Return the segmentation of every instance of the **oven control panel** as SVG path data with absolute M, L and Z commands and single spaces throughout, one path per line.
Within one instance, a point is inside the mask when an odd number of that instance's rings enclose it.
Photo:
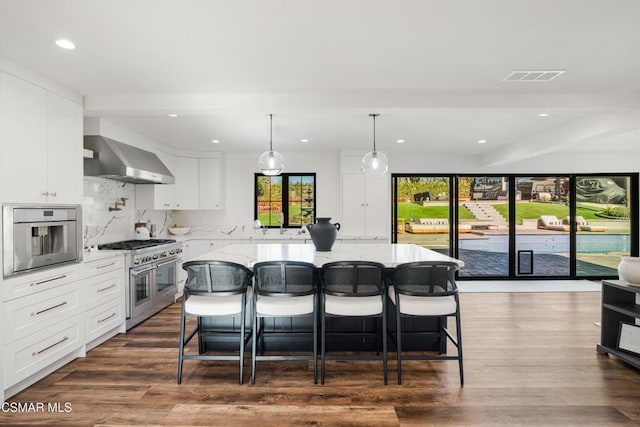
M 183 248 L 179 247 L 177 248 L 165 249 L 133 256 L 133 264 L 137 266 L 146 264 L 166 258 L 174 257 L 181 253 Z

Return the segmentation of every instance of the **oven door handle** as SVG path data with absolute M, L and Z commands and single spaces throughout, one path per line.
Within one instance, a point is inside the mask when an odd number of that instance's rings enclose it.
M 156 264 L 156 267 L 159 268 L 169 265 L 174 264 L 176 264 L 178 260 L 178 258 L 172 258 L 172 259 L 164 261 L 164 262 Z
M 147 272 L 155 269 L 157 267 L 154 265 L 152 265 L 147 267 L 138 269 L 132 269 L 131 274 L 134 277 Z

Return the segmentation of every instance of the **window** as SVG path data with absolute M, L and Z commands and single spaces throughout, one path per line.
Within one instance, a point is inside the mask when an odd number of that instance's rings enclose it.
M 284 173 L 278 176 L 267 176 L 260 174 L 255 174 L 255 197 L 254 218 L 258 219 L 264 227 L 300 227 L 305 224 L 309 224 L 314 222 L 316 207 L 315 183 L 316 179 L 315 173 Z

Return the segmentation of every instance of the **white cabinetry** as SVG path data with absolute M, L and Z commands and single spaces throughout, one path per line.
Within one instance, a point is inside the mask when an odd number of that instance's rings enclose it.
M 84 274 L 85 280 L 83 286 L 85 293 L 85 322 L 87 350 L 105 341 L 118 333 L 126 331 L 124 260 L 122 253 L 115 253 L 108 257 L 84 263 Z
M 194 210 L 199 209 L 198 193 L 199 185 L 198 178 L 199 174 L 198 159 L 188 157 L 176 156 L 175 179 L 175 191 L 176 209 L 183 210 Z
M 221 185 L 221 158 L 200 158 L 184 156 L 176 156 L 159 151 L 155 152 L 173 174 L 175 178 L 175 184 L 171 185 L 162 184 L 154 185 L 136 185 L 136 202 L 138 209 L 177 210 L 218 209 L 223 208 Z
M 342 218 L 340 234 L 341 238 L 356 237 L 378 237 L 387 240 L 390 233 L 389 222 L 390 213 L 389 185 L 389 175 L 379 176 L 371 176 L 360 173 L 347 172 L 342 174 Z
M 6 397 L 33 383 L 72 358 L 83 355 L 85 340 L 83 316 L 84 299 L 80 265 L 49 270 L 45 272 L 5 279 L 3 283 L 3 359 L 4 388 Z
M 171 210 L 176 209 L 176 193 L 175 184 L 138 184 L 136 187 L 136 204 L 139 209 Z M 176 164 L 175 156 L 161 151 L 155 151 L 158 157 L 175 176 Z
M 18 203 L 53 203 L 76 204 L 82 203 L 82 106 L 58 95 L 8 73 L 0 71 L 0 156 L 1 198 L 3 202 Z
M 220 158 L 202 158 L 198 160 L 199 170 L 199 209 L 214 210 L 223 208 L 222 197 L 222 171 Z

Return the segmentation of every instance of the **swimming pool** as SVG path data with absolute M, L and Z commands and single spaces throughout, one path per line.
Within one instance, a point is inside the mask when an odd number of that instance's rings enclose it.
M 615 252 L 630 253 L 630 235 L 602 234 L 578 234 L 576 238 L 577 253 L 604 253 Z M 569 234 L 563 234 L 561 235 L 520 235 L 516 236 L 516 250 L 532 250 L 537 253 L 569 253 Z M 460 249 L 504 253 L 508 252 L 509 235 L 495 235 L 480 239 L 461 239 L 459 242 Z

